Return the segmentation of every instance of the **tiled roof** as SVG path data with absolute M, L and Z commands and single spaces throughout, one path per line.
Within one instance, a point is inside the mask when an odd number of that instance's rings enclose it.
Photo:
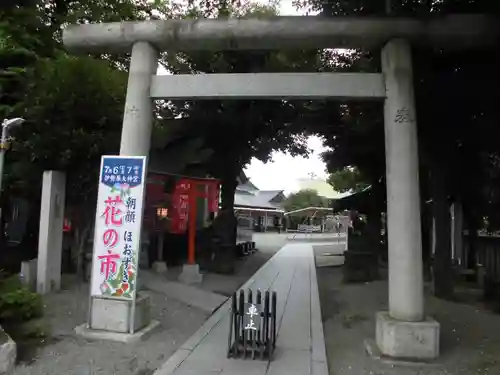
M 258 190 L 255 186 L 248 181 L 248 182 L 244 184 L 240 184 L 237 188 L 235 195 L 235 200 L 234 202 L 235 206 L 241 206 L 257 208 L 272 209 L 280 209 L 279 205 L 278 205 L 270 201 L 275 197 L 282 192 L 281 190 L 265 191 Z
M 300 190 L 313 190 L 317 191 L 318 195 L 325 198 L 330 199 L 341 199 L 347 196 L 351 195 L 351 193 L 340 193 L 334 190 L 332 186 L 322 179 L 308 179 L 299 179 L 299 184 Z
M 242 183 L 241 183 L 237 186 L 237 190 L 242 191 L 258 191 L 259 189 L 248 180 L 246 182 Z

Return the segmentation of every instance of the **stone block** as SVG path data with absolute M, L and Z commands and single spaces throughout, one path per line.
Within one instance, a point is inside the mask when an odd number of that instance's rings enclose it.
M 159 321 L 151 320 L 150 324 L 140 330 L 133 333 L 134 334 L 99 330 L 93 330 L 88 328 L 86 323 L 75 327 L 75 333 L 79 336 L 84 338 L 88 340 L 105 340 L 126 343 L 134 343 L 145 340 L 151 336 L 160 325 Z
M 31 291 L 35 291 L 37 283 L 37 258 L 27 261 L 23 261 L 21 264 L 21 269 L 22 281 Z
M 130 328 L 131 310 L 132 305 L 131 301 L 114 299 L 93 298 L 90 323 L 90 328 L 94 330 L 101 330 L 122 333 L 128 333 Z M 150 297 L 148 294 L 139 292 L 137 296 L 135 310 L 134 331 L 138 331 L 149 325 L 151 320 L 150 311 Z
M 438 322 L 428 316 L 424 321 L 416 322 L 401 321 L 391 318 L 388 312 L 378 312 L 376 316 L 376 343 L 382 355 L 398 359 L 429 360 L 436 359 L 439 355 L 439 348 L 440 326 Z
M 165 261 L 155 261 L 154 263 L 153 261 L 152 268 L 153 272 L 158 273 L 163 273 L 167 272 L 167 266 Z
M 200 272 L 199 265 L 197 264 L 192 265 L 188 264 L 184 264 L 182 268 L 182 271 L 178 278 L 180 282 L 182 282 L 186 284 L 194 284 L 201 283 L 203 276 Z
M 46 294 L 55 291 L 60 290 L 61 284 L 61 274 L 62 254 L 64 209 L 66 180 L 64 172 L 55 171 L 44 171 L 43 176 L 42 197 L 41 201 L 37 265 L 37 292 L 41 294 Z
M 17 355 L 17 348 L 16 344 L 9 335 L 5 333 L 0 325 L 0 374 L 10 374 L 13 370 L 15 366 Z

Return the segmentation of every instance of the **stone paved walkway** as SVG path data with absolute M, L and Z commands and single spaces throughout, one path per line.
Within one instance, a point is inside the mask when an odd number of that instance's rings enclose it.
M 154 375 L 203 375 L 207 374 L 240 375 L 279 375 L 283 374 L 292 375 L 328 375 L 320 305 L 312 244 L 302 243 L 293 243 L 286 245 L 258 271 L 243 287 L 244 289 L 261 290 L 271 289 L 278 292 L 277 341 L 274 357 L 271 362 L 247 359 L 227 359 L 227 351 L 230 311 L 230 300 L 225 304 L 160 368 L 156 371 Z

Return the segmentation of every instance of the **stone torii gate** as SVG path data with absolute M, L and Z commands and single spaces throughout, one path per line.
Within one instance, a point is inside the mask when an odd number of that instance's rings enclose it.
M 361 18 L 279 17 L 270 19 L 224 20 L 168 20 L 78 25 L 68 27 L 63 34 L 64 43 L 71 50 L 89 52 L 132 52 L 122 131 L 120 154 L 138 156 L 149 155 L 152 124 L 152 100 L 157 99 L 213 99 L 304 98 L 311 99 L 330 98 L 384 100 L 386 155 L 389 264 L 389 312 L 377 312 L 376 329 L 376 343 L 383 355 L 400 358 L 430 359 L 439 356 L 439 323 L 424 314 L 417 134 L 410 44 L 425 44 L 437 48 L 468 48 L 497 43 L 500 27 L 496 19 L 481 15 L 461 15 L 422 20 L 403 18 Z M 382 48 L 382 72 L 373 74 L 361 73 L 331 73 L 211 74 L 156 76 L 160 51 L 280 49 L 303 48 L 339 48 Z

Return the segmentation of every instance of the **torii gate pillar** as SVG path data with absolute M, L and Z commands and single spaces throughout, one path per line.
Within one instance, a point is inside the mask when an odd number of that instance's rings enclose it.
M 149 156 L 151 137 L 153 122 L 153 102 L 150 97 L 150 89 L 152 78 L 157 73 L 159 53 L 149 42 L 136 42 L 132 48 L 126 97 L 121 138 L 120 155 L 133 156 Z
M 389 42 L 382 50 L 382 71 L 384 75 L 386 90 L 386 97 L 384 109 L 386 164 L 389 270 L 389 311 L 376 313 L 376 343 L 383 355 L 398 358 L 433 359 L 439 356 L 439 323 L 424 315 L 422 248 L 420 216 L 420 206 L 418 148 L 411 52 L 409 43 L 404 40 L 396 39 Z

